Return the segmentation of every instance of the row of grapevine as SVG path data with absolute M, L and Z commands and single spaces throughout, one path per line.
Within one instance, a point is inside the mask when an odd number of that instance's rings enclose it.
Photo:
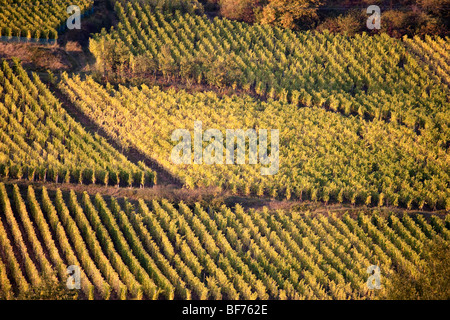
M 34 229 L 33 224 L 28 214 L 26 206 L 24 201 L 20 193 L 19 187 L 16 184 L 13 189 L 13 198 L 15 206 L 15 211 L 19 214 L 19 218 L 22 222 L 29 245 L 31 249 L 30 255 L 35 257 L 41 273 L 47 278 L 55 280 L 54 270 L 52 268 L 51 264 L 45 256 L 44 251 L 40 242 Z
M 347 117 L 315 107 L 298 109 L 297 105 L 275 101 L 261 102 L 248 96 L 220 97 L 212 92 L 190 94 L 185 91 L 162 90 L 145 86 L 127 88 L 122 85 L 116 90 L 109 86 L 105 88 L 89 77 L 84 80 L 77 76 L 70 78 L 65 74 L 59 87 L 82 112 L 104 129 L 111 137 L 124 147 L 131 145 L 149 157 L 155 159 L 170 172 L 182 179 L 188 188 L 214 186 L 229 190 L 233 193 L 263 195 L 278 198 L 359 204 L 378 206 L 390 205 L 408 208 L 450 209 L 449 183 L 450 177 L 448 169 L 449 155 L 436 144 L 431 145 L 424 139 L 419 138 L 414 130 L 397 124 L 380 121 L 368 121 L 355 117 Z M 231 166 L 225 164 L 225 151 L 221 162 L 209 165 L 174 164 L 171 159 L 172 151 L 176 144 L 171 138 L 175 129 L 188 129 L 193 135 L 194 121 L 202 121 L 203 130 L 218 129 L 225 138 L 227 129 L 278 129 L 280 133 L 279 172 L 272 176 L 261 176 L 262 164 L 251 165 L 247 164 Z M 203 148 L 208 147 L 208 141 L 203 141 Z M 227 139 L 222 139 L 225 150 Z
M 0 176 L 15 179 L 23 179 L 55 182 L 60 183 L 74 183 L 131 186 L 153 186 L 156 182 L 156 174 L 142 163 L 136 165 L 131 163 L 123 156 L 98 135 L 91 135 L 67 113 L 60 103 L 35 73 L 31 79 L 17 60 L 11 66 L 3 59 L 0 71 Z
M 22 257 L 24 273 L 29 281 L 30 284 L 36 286 L 40 284 L 42 279 L 37 267 L 31 257 L 27 246 L 25 242 L 24 237 L 21 232 L 18 222 L 14 213 L 11 207 L 10 201 L 6 193 L 6 189 L 4 185 L 0 183 L 0 189 L 1 209 L 5 218 L 6 222 L 6 226 L 12 236 L 12 240 L 19 252 L 21 257 Z
M 60 248 L 59 254 L 66 262 L 66 266 L 74 265 L 75 266 L 81 266 L 80 263 L 87 263 L 91 262 L 82 254 L 86 255 L 87 251 L 78 251 L 80 246 L 76 243 L 77 239 L 70 234 L 75 230 L 64 227 L 61 220 L 65 217 L 60 218 L 54 204 L 51 199 L 45 186 L 42 190 L 41 199 L 41 206 L 45 215 L 45 221 L 41 221 L 47 230 L 49 225 L 51 229 L 51 235 L 48 237 L 55 236 L 53 243 L 56 241 L 58 248 Z M 85 297 L 91 300 L 94 296 L 94 288 L 93 283 L 96 283 L 96 279 L 92 279 L 92 281 L 87 277 L 85 272 L 82 268 L 81 273 L 81 289 Z M 103 293 L 104 286 L 97 287 L 99 292 Z M 102 296 L 106 298 L 110 295 L 106 294 Z M 56 268 L 61 268 L 61 265 L 56 265 Z M 71 244 L 70 240 L 74 241 L 74 245 Z M 84 270 L 90 271 L 88 267 Z M 67 278 L 66 276 L 61 279 Z
M 6 267 L 0 257 L 0 299 L 5 300 L 10 300 L 12 297 L 12 286 L 7 276 Z
M 2 272 L 2 284 L 8 285 L 8 283 L 13 283 L 17 291 L 21 292 L 29 290 L 30 285 L 21 269 L 20 264 L 14 252 L 13 244 L 8 236 L 7 230 L 2 222 L 3 216 L 0 220 L 0 243 L 1 255 L 4 262 L 4 265 L 2 261 L 2 269 L 5 268 Z M 1 199 L 2 205 L 6 205 L 9 200 L 4 192 L 2 192 Z M 11 298 L 12 292 L 8 291 L 5 292 L 6 288 L 2 290 L 4 295 Z M 5 278 L 5 274 L 9 275 L 10 279 Z
M 66 22 L 70 15 L 67 11 L 68 6 L 77 5 L 83 13 L 93 6 L 94 0 L 78 0 L 70 1 L 50 0 L 35 2 L 37 1 L 23 0 L 18 1 L 0 0 L 0 37 L 17 37 L 29 39 L 45 39 L 50 40 L 57 39 L 59 30 Z
M 175 78 L 189 83 L 196 82 L 207 85 L 236 87 L 265 97 L 307 106 L 319 106 L 348 115 L 355 114 L 367 119 L 382 119 L 403 124 L 411 128 L 419 127 L 433 141 L 443 146 L 450 138 L 448 127 L 449 88 L 446 84 L 449 76 L 444 47 L 448 47 L 447 40 L 438 38 L 439 44 L 427 50 L 442 56 L 435 69 L 436 73 L 427 71 L 420 59 L 409 53 L 408 46 L 421 46 L 419 39 L 407 39 L 403 41 L 391 38 L 385 34 L 371 36 L 364 34 L 352 37 L 314 32 L 295 32 L 265 25 L 253 25 L 216 18 L 212 21 L 206 16 L 165 12 L 139 1 L 116 1 L 116 11 L 120 21 L 109 33 L 105 31 L 95 37 L 90 46 L 102 71 L 124 66 L 113 66 L 108 51 L 117 47 L 127 50 L 130 69 L 134 69 L 135 57 L 145 56 L 150 69 L 167 78 Z
M 184 12 L 194 13 L 197 12 L 203 12 L 203 7 L 201 3 L 197 0 L 173 0 L 169 1 L 163 0 L 148 0 L 147 3 L 157 8 L 167 11 L 180 10 Z M 113 1 L 114 5 L 115 1 Z
M 187 292 L 182 292 L 183 281 L 176 273 L 173 269 L 168 270 L 170 275 L 169 278 L 175 277 L 174 282 L 170 282 L 167 277 L 163 274 L 155 261 L 146 250 L 142 242 L 138 241 L 139 237 L 137 231 L 132 227 L 133 225 L 121 208 L 116 199 L 113 199 L 111 203 L 111 211 L 115 218 L 110 217 L 109 221 L 112 232 L 122 232 L 125 238 L 129 244 L 131 249 L 134 253 L 139 261 L 144 267 L 146 271 L 163 291 L 166 298 L 173 300 L 175 289 L 172 283 L 178 283 L 182 286 L 177 286 L 178 293 L 185 298 L 189 296 Z M 100 196 L 95 200 L 102 202 L 105 207 L 106 207 Z M 161 259 L 160 255 L 157 260 Z M 163 266 L 162 269 L 166 269 Z
M 115 290 L 118 296 L 121 296 L 121 291 L 125 292 L 125 286 L 121 283 L 113 269 L 109 264 L 108 260 L 103 254 L 99 246 L 92 248 L 95 244 L 93 232 L 88 226 L 81 223 L 80 220 L 84 218 L 82 210 L 77 205 L 71 192 L 69 203 L 73 216 L 71 216 L 60 191 L 58 189 L 56 196 L 55 203 L 55 207 L 62 223 L 73 243 L 74 248 L 80 258 L 80 261 L 85 269 L 87 274 L 98 289 L 103 298 L 108 299 L 111 294 L 111 287 Z M 102 275 L 101 270 L 109 282 L 107 283 Z M 100 266 L 101 271 L 95 267 L 96 263 Z
M 441 76 L 442 81 L 448 85 L 450 85 L 450 56 L 449 52 L 450 48 L 450 44 L 439 37 L 432 37 L 428 35 L 423 40 L 416 36 L 412 39 L 406 38 L 405 37 L 404 42 L 410 50 L 426 63 L 440 78 Z
M 428 219 L 421 215 L 401 217 L 394 213 L 369 215 L 361 212 L 355 217 L 333 213 L 316 215 L 309 212 L 256 210 L 247 211 L 238 205 L 233 210 L 223 205 L 220 209 L 203 208 L 198 204 L 191 208 L 182 203 L 172 204 L 166 200 L 146 202 L 112 198 L 108 201 L 99 195 L 64 193 L 60 191 L 38 190 L 11 185 L 0 184 L 1 215 L 0 224 L 0 297 L 11 298 L 26 292 L 48 276 L 48 270 L 55 269 L 56 273 L 51 275 L 63 283 L 66 278 L 65 269 L 69 264 L 81 267 L 81 299 L 157 299 L 372 299 L 381 294 L 366 288 L 367 268 L 374 264 L 381 268 L 383 287 L 390 287 L 390 274 L 401 266 L 413 275 L 426 262 L 423 257 L 431 244 L 441 241 L 448 243 L 449 228 L 444 217 L 433 216 Z M 37 225 L 33 232 L 28 228 L 32 225 Z

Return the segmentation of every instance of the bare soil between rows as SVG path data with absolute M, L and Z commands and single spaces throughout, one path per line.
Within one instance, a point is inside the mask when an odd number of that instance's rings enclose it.
M 333 203 L 327 204 L 320 202 L 272 199 L 267 197 L 258 197 L 235 195 L 228 191 L 222 191 L 214 187 L 191 189 L 177 187 L 173 185 L 159 185 L 149 188 L 125 188 L 112 186 L 73 184 L 20 180 L 16 180 L 1 178 L 0 182 L 7 184 L 5 185 L 16 184 L 23 189 L 29 185 L 40 191 L 44 186 L 49 192 L 53 192 L 59 189 L 64 192 L 68 192 L 72 190 L 79 194 L 85 192 L 92 196 L 99 194 L 106 198 L 127 199 L 134 201 L 141 199 L 147 201 L 166 199 L 176 205 L 180 202 L 192 206 L 199 202 L 203 207 L 219 208 L 222 205 L 232 208 L 239 205 L 246 210 L 262 210 L 265 208 L 270 211 L 283 210 L 283 211 L 308 212 L 313 215 L 326 215 L 333 213 L 338 215 L 343 214 L 348 212 L 351 216 L 355 216 L 361 212 L 366 212 L 368 213 L 376 211 L 382 214 L 396 213 L 400 215 L 405 213 L 413 215 L 420 214 L 427 216 L 435 215 L 443 217 L 449 213 L 444 210 L 429 211 L 419 210 L 410 210 L 391 206 L 387 207 L 368 207 L 364 205 L 357 205 Z

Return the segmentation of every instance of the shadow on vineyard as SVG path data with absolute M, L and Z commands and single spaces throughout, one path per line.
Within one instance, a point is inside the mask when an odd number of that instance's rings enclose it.
M 81 29 L 66 30 L 59 38 L 58 43 L 61 46 L 65 46 L 69 42 L 78 42 L 84 49 L 88 49 L 89 41 L 91 35 L 100 32 L 103 28 L 108 29 L 116 25 L 118 21 L 113 9 L 113 7 L 110 0 L 95 0 L 93 6 L 94 14 L 82 19 Z M 84 51 L 88 53 L 88 50 Z
M 135 164 L 142 162 L 146 164 L 150 168 L 157 173 L 157 185 L 172 185 L 175 187 L 181 188 L 183 185 L 182 181 L 170 173 L 166 170 L 154 160 L 146 156 L 138 150 L 131 146 L 125 149 L 118 144 L 115 140 L 108 136 L 108 135 L 103 128 L 97 125 L 91 120 L 86 115 L 73 105 L 73 103 L 61 92 L 57 86 L 56 86 L 50 82 L 48 84 L 54 94 L 61 101 L 63 106 L 72 117 L 76 119 L 86 130 L 92 134 L 97 134 L 106 139 L 111 146 L 120 151 L 130 161 Z
M 393 300 L 450 300 L 450 245 L 444 241 L 426 245 L 422 252 L 426 263 L 420 267 L 413 273 L 400 265 L 397 270 L 391 277 L 391 285 L 386 291 L 384 295 L 378 298 Z

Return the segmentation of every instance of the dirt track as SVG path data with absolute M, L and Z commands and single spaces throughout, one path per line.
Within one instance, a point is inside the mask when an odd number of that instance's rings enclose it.
M 142 199 L 146 201 L 150 201 L 154 199 L 166 199 L 175 204 L 181 201 L 190 206 L 198 202 L 205 207 L 210 207 L 217 208 L 224 204 L 232 208 L 237 204 L 241 205 L 244 209 L 250 209 L 261 210 L 265 207 L 271 211 L 279 210 L 303 212 L 309 211 L 313 215 L 317 214 L 326 215 L 332 212 L 339 215 L 347 212 L 352 215 L 355 215 L 362 211 L 367 212 L 377 211 L 381 213 L 414 214 L 435 215 L 443 216 L 448 213 L 444 210 L 436 211 L 431 211 L 409 210 L 401 208 L 391 207 L 379 207 L 353 206 L 349 204 L 326 204 L 318 202 L 277 200 L 273 199 L 234 195 L 226 191 L 221 191 L 216 188 L 204 188 L 192 190 L 184 188 L 180 188 L 173 185 L 160 185 L 150 188 L 120 188 L 112 186 L 72 184 L 66 184 L 43 182 L 32 182 L 25 180 L 16 180 L 0 179 L 0 182 L 7 184 L 16 184 L 20 186 L 25 186 L 32 185 L 35 189 L 40 189 L 44 186 L 51 192 L 61 188 L 62 192 L 73 190 L 78 193 L 86 192 L 93 196 L 98 193 L 107 198 L 114 197 L 118 199 L 125 198 L 132 200 L 137 200 Z
M 86 130 L 92 134 L 98 134 L 107 140 L 115 149 L 119 151 L 128 158 L 128 160 L 136 164 L 141 161 L 147 166 L 157 173 L 157 185 L 165 185 L 180 188 L 184 185 L 181 180 L 171 174 L 154 160 L 146 156 L 137 149 L 132 147 L 125 150 L 113 139 L 110 138 L 106 132 L 92 121 L 87 116 L 77 109 L 67 97 L 54 85 L 49 83 L 50 89 L 54 94 L 62 103 L 62 105 L 70 115 L 80 123 Z

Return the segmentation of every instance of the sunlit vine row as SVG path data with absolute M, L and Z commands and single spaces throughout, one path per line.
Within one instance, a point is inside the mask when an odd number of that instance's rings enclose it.
M 19 63 L 15 60 L 11 68 L 7 60 L 2 60 L 0 71 L 0 177 L 56 182 L 132 186 L 153 186 L 156 182 L 156 174 L 142 163 L 134 165 L 98 135 L 91 135 L 67 113 L 58 100 L 35 73 L 31 79 Z
M 335 299 L 374 299 L 378 293 L 367 288 L 367 268 L 374 264 L 381 268 L 384 287 L 390 286 L 389 275 L 400 267 L 413 274 L 424 264 L 423 251 L 438 240 L 448 242 L 449 229 L 445 217 L 435 216 L 427 218 L 421 215 L 399 217 L 395 213 L 368 215 L 360 211 L 356 217 L 333 213 L 318 215 L 302 211 L 245 210 L 238 205 L 233 209 L 223 206 L 219 208 L 204 208 L 199 204 L 190 207 L 182 203 L 173 204 L 166 200 L 153 201 L 118 199 L 67 192 L 0 184 L 0 284 L 0 297 L 10 299 L 29 290 L 48 278 L 51 269 L 50 276 L 65 284 L 67 266 L 73 265 L 81 267 L 81 299 Z M 37 225 L 34 230 L 30 231 L 30 225 Z
M 104 129 L 109 135 L 125 148 L 131 146 L 157 161 L 169 171 L 182 179 L 188 188 L 216 186 L 234 193 L 292 199 L 359 204 L 378 206 L 390 205 L 408 208 L 450 208 L 449 181 L 449 155 L 437 145 L 431 145 L 412 130 L 400 125 L 377 120 L 368 121 L 355 117 L 348 117 L 316 107 L 298 109 L 297 105 L 275 101 L 262 102 L 248 96 L 220 97 L 213 92 L 190 94 L 184 91 L 163 91 L 157 88 L 119 86 L 118 90 L 108 85 L 104 87 L 88 76 L 84 81 L 78 76 L 71 78 L 64 74 L 60 88 L 82 112 Z M 280 153 L 278 173 L 272 176 L 261 176 L 261 164 L 253 165 L 195 165 L 191 164 L 175 165 L 171 159 L 172 151 L 177 142 L 171 140 L 172 133 L 177 129 L 188 129 L 193 136 L 194 121 L 202 121 L 203 130 L 219 129 L 225 138 L 227 129 L 278 129 L 280 133 Z M 205 140 L 203 147 L 209 146 Z

